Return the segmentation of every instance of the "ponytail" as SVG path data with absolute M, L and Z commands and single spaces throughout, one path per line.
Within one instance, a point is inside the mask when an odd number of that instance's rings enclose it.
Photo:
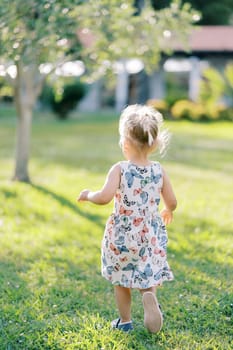
M 150 106 L 136 105 L 127 106 L 123 111 L 120 118 L 119 126 L 120 140 L 120 145 L 124 139 L 127 138 L 136 143 L 140 146 L 147 145 L 150 147 L 152 146 L 154 142 L 157 142 L 158 148 L 161 155 L 163 156 L 167 147 L 169 143 L 170 137 L 170 133 L 166 130 L 160 131 L 161 127 L 163 123 L 163 118 L 162 114 Z

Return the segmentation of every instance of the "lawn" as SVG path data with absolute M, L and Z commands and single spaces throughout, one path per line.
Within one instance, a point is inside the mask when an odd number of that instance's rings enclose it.
M 37 114 L 34 120 L 32 134 L 30 170 L 32 184 L 10 182 L 14 164 L 15 119 L 7 109 L 1 109 L 0 114 L 0 333 L 0 350 L 73 350 L 145 350 L 229 350 L 233 348 L 232 314 L 233 310 L 233 238 L 233 196 L 232 185 L 233 163 L 233 123 L 227 122 L 204 124 L 185 122 L 165 122 L 173 136 L 166 158 L 160 159 L 169 174 L 178 199 L 178 205 L 173 223 L 168 227 L 169 237 L 168 257 L 176 280 L 165 284 L 157 293 L 164 312 L 164 328 L 158 335 L 151 335 L 143 328 L 143 313 L 140 295 L 137 291 L 133 292 L 133 316 L 135 328 L 131 334 L 110 330 L 110 321 L 117 317 L 112 286 L 100 276 L 100 246 L 105 222 L 112 209 L 112 204 L 99 207 L 89 203 L 76 204 L 76 197 L 82 188 L 98 189 L 103 183 L 107 172 L 112 163 L 122 159 L 118 144 L 117 115 L 105 113 L 97 115 L 78 115 L 65 122 L 60 122 L 47 115 Z

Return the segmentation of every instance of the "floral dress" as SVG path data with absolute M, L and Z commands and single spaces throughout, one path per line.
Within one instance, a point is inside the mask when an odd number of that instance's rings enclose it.
M 147 166 L 138 166 L 128 161 L 119 162 L 121 169 L 121 176 L 120 187 L 117 191 L 114 200 L 114 211 L 107 221 L 102 244 L 102 275 L 113 284 L 129 288 L 134 288 L 145 289 L 153 286 L 160 285 L 164 281 L 173 279 L 173 275 L 168 265 L 166 256 L 167 234 L 165 226 L 160 216 L 158 209 L 160 201 L 160 196 L 163 180 L 161 165 L 157 162 L 152 162 Z

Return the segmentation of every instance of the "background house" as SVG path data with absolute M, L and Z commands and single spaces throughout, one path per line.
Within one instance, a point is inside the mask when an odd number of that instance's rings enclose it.
M 170 57 L 163 55 L 157 70 L 150 75 L 146 74 L 143 63 L 136 60 L 124 61 L 125 66 L 122 69 L 122 61 L 116 76 L 115 86 L 109 89 L 107 81 L 99 81 L 89 86 L 89 91 L 79 105 L 80 110 L 90 111 L 110 106 L 114 106 L 117 110 L 121 110 L 125 105 L 135 103 L 144 103 L 149 99 L 162 99 L 166 97 L 169 92 L 168 79 L 170 73 L 176 76 L 173 82 L 176 86 L 177 93 L 179 93 L 179 81 L 181 81 L 182 87 L 186 92 L 188 97 L 195 102 L 199 93 L 199 84 L 203 71 L 206 67 L 211 66 L 222 71 L 228 62 L 233 60 L 233 26 L 204 26 L 202 27 L 195 27 L 190 36 L 189 43 L 189 50 L 185 49 L 181 44 L 171 42 L 173 53 Z

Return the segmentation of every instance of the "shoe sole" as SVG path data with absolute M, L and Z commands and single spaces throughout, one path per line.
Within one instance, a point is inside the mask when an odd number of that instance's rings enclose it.
M 157 300 L 155 296 L 152 292 L 144 292 L 142 300 L 143 300 L 144 312 L 144 324 L 147 329 L 152 333 L 156 333 L 160 331 L 162 327 L 163 323 L 163 318 Z

